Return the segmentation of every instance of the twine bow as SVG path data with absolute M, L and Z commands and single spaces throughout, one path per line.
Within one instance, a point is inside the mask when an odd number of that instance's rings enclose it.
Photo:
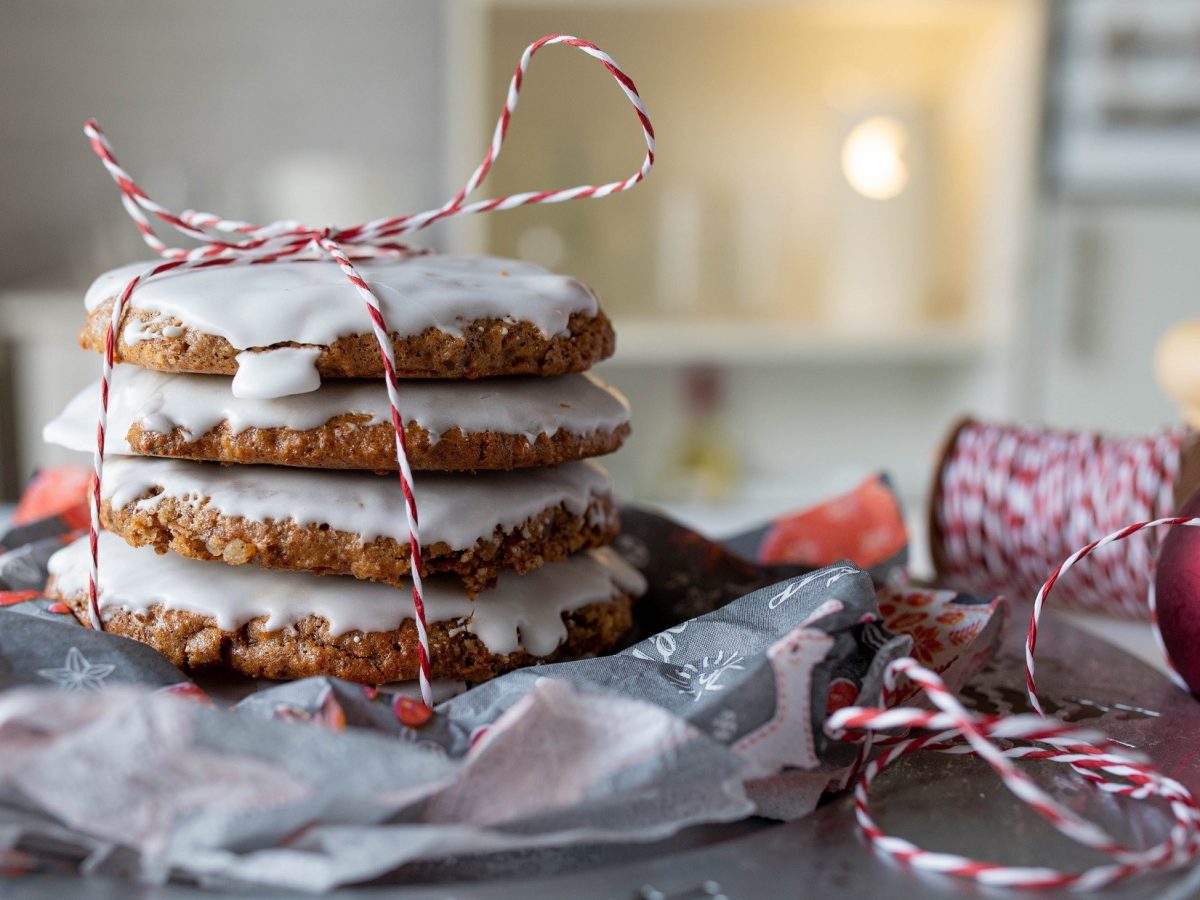
M 418 635 L 419 678 L 423 702 L 432 708 L 430 652 L 423 599 L 418 512 L 406 447 L 404 424 L 399 408 L 399 388 L 388 330 L 378 299 L 355 269 L 354 262 L 372 259 L 402 259 L 414 252 L 395 239 L 446 219 L 531 205 L 604 197 L 631 189 L 648 175 L 656 158 L 653 126 L 633 81 L 608 54 L 591 42 L 572 36 L 556 34 L 542 37 L 525 48 L 517 64 L 487 152 L 463 187 L 441 206 L 423 212 L 383 218 L 348 227 L 316 227 L 290 220 L 258 225 L 191 210 L 176 213 L 153 200 L 118 163 L 109 140 L 94 120 L 87 121 L 84 134 L 120 190 L 121 202 L 148 246 L 165 260 L 129 280 L 116 301 L 105 334 L 89 531 L 91 561 L 88 590 L 88 617 L 92 628 L 103 630 L 98 597 L 101 490 L 110 389 L 116 342 L 129 300 L 140 284 L 168 272 L 231 265 L 260 265 L 296 258 L 311 252 L 334 259 L 364 302 L 379 347 L 396 441 L 396 453 L 409 533 L 414 619 Z M 639 170 L 624 180 L 548 191 L 532 191 L 467 203 L 467 199 L 487 177 L 504 144 L 528 65 L 538 50 L 557 43 L 571 46 L 602 63 L 632 105 L 648 148 Z M 201 243 L 190 249 L 168 246 L 155 232 L 155 220 Z

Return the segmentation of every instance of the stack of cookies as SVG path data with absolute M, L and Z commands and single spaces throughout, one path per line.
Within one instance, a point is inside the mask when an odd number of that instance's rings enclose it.
M 407 528 L 379 350 L 361 301 L 335 263 L 315 260 L 169 273 L 140 286 L 131 299 L 118 340 L 111 402 L 102 493 L 99 599 L 105 630 L 147 643 L 182 668 L 225 667 L 253 676 L 286 679 L 324 674 L 372 684 L 416 678 L 418 669 Z M 490 258 L 427 255 L 357 267 L 383 305 L 401 382 L 400 401 L 420 518 L 422 574 L 434 678 L 476 682 L 520 666 L 606 651 L 627 632 L 642 579 L 608 548 L 620 529 L 610 479 L 590 457 L 616 451 L 630 430 L 624 398 L 585 370 L 614 351 L 615 335 L 594 294 L 580 282 L 526 263 Z M 90 555 L 85 538 L 52 557 L 48 593 L 68 604 L 85 622 Z M 88 291 L 82 345 L 100 352 L 115 296 L 145 264 L 106 273 Z M 46 439 L 85 452 L 94 446 L 97 387 L 90 387 L 46 428 Z

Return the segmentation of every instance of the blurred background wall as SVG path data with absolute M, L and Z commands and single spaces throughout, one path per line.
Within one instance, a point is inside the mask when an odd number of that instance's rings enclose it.
M 36 466 L 66 459 L 39 444 L 39 426 L 97 367 L 74 343 L 82 291 L 100 271 L 146 255 L 79 131 L 87 115 L 100 119 L 127 165 L 162 202 L 259 221 L 282 217 L 343 223 L 436 205 L 465 178 L 484 148 L 515 58 L 531 38 L 566 30 L 598 41 L 636 77 L 660 133 L 660 161 L 648 183 L 625 197 L 504 213 L 449 225 L 427 239 L 438 248 L 521 256 L 585 278 L 598 289 L 618 328 L 619 353 L 602 371 L 633 400 L 635 436 L 610 465 L 627 497 L 661 503 L 718 532 L 833 492 L 874 469 L 892 470 L 904 495 L 919 504 L 942 433 L 960 413 L 1143 433 L 1177 416 L 1151 377 L 1153 343 L 1170 324 L 1193 313 L 1200 257 L 1200 6 L 1187 0 L 804 0 L 766 2 L 655 0 L 355 0 L 331 6 L 306 0 L 165 4 L 142 0 L 8 0 L 0 14 L 2 253 L 0 257 L 0 489 L 10 498 Z M 637 126 L 603 70 L 574 53 L 550 50 L 536 59 L 490 193 L 622 178 L 641 160 Z
M 124 261 L 146 258 L 147 251 L 119 204 L 115 189 L 88 148 L 81 131 L 85 118 L 96 117 L 113 139 L 122 160 L 155 198 L 175 209 L 196 208 L 260 222 L 285 217 L 345 223 L 394 210 L 426 208 L 443 199 L 444 17 L 434 0 L 365 0 L 335 5 L 307 0 L 268 2 L 158 3 L 151 0 L 12 0 L 0 9 L 0 149 L 0 190 L 6 215 L 0 217 L 0 335 L 5 340 L 0 359 L 0 488 L 9 499 L 36 465 L 74 459 L 40 445 L 40 423 L 95 374 L 96 361 L 75 346 L 82 292 L 96 275 Z

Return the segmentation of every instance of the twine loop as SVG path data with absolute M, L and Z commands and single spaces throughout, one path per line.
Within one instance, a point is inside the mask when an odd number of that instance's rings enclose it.
M 117 339 L 129 300 L 139 286 L 168 272 L 228 265 L 254 265 L 309 258 L 328 258 L 337 263 L 364 303 L 379 346 L 395 435 L 397 460 L 409 533 L 414 615 L 418 636 L 419 677 L 423 701 L 432 708 L 430 651 L 424 609 L 417 505 L 408 457 L 391 341 L 379 300 L 353 266 L 355 262 L 383 259 L 397 260 L 421 252 L 396 241 L 398 237 L 450 218 L 530 205 L 602 197 L 630 190 L 648 175 L 656 158 L 653 126 L 633 81 L 608 54 L 591 42 L 569 35 L 551 34 L 532 42 L 520 56 L 486 154 L 463 186 L 441 206 L 423 212 L 391 216 L 348 227 L 314 227 L 290 219 L 259 225 L 192 210 L 177 213 L 154 201 L 119 164 L 109 140 L 94 119 L 87 122 L 84 130 L 93 150 L 119 188 L 122 204 L 149 248 L 165 260 L 131 279 L 117 298 L 105 334 L 91 499 L 89 537 L 91 557 L 87 602 L 89 625 L 103 630 L 98 597 L 101 491 L 110 389 Z M 572 47 L 603 64 L 632 105 L 647 148 L 640 169 L 621 181 L 555 190 L 526 192 L 467 203 L 467 198 L 483 183 L 501 152 L 529 63 L 538 50 L 558 43 Z M 171 247 L 154 231 L 156 222 L 200 243 L 192 248 Z
M 860 762 L 854 787 L 855 816 L 867 842 L 877 851 L 911 867 L 999 887 L 1029 889 L 1064 888 L 1091 891 L 1141 873 L 1178 868 L 1200 855 L 1200 810 L 1188 788 L 1156 770 L 1138 754 L 1105 738 L 1101 733 L 1037 714 L 986 716 L 969 712 L 936 674 L 909 657 L 894 660 L 886 669 L 882 707 L 846 707 L 831 714 L 824 726 L 830 738 L 860 743 Z M 1110 857 L 1110 862 L 1072 873 L 1048 867 L 1008 866 L 997 862 L 975 860 L 957 854 L 927 850 L 882 830 L 871 812 L 868 792 L 884 769 L 919 750 L 983 758 L 1011 793 L 1066 837 Z M 1041 760 L 1068 765 L 1099 792 L 1135 801 L 1158 800 L 1166 803 L 1172 821 L 1165 838 L 1146 849 L 1128 848 L 1095 823 L 1054 799 L 1014 762 L 1020 760 Z M 930 702 L 933 708 L 888 707 L 903 677 Z M 873 748 L 880 752 L 867 762 Z

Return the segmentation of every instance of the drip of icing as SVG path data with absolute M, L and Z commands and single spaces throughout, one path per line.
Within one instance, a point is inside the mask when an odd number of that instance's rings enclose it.
M 366 416 L 365 425 L 391 421 L 386 391 L 380 380 L 330 380 L 309 394 L 264 400 L 233 397 L 228 377 L 172 374 L 119 365 L 112 383 L 106 453 L 130 453 L 125 437 L 134 422 L 150 432 L 169 433 L 178 426 L 188 439 L 196 439 L 226 421 L 235 434 L 254 428 L 285 428 L 301 431 L 319 427 L 338 415 L 353 414 Z M 612 430 L 629 422 L 629 406 L 621 394 L 590 373 L 546 378 L 410 381 L 401 384 L 400 407 L 403 419 L 427 430 L 434 441 L 456 425 L 468 434 L 487 432 L 522 435 L 532 440 L 540 434 L 552 435 L 561 430 L 582 436 Z M 46 442 L 89 453 L 95 446 L 97 384 L 82 390 L 42 432 Z
M 231 385 L 231 392 L 236 398 L 258 400 L 279 398 L 313 392 L 321 386 L 321 377 L 315 365 L 322 349 L 318 347 L 281 347 L 272 349 L 241 351 L 236 357 L 238 368 Z
M 331 634 L 390 631 L 412 616 L 408 590 L 343 577 L 226 566 L 155 553 L 151 548 L 134 548 L 105 531 L 100 536 L 100 572 L 99 599 L 102 616 L 118 607 L 142 614 L 154 605 L 213 617 L 222 630 L 233 630 L 263 615 L 269 630 L 283 629 L 312 614 L 326 619 Z M 589 604 L 611 601 L 620 593 L 641 593 L 646 585 L 641 576 L 607 548 L 577 555 L 523 576 L 505 572 L 495 587 L 472 601 L 456 578 L 437 577 L 425 581 L 425 602 L 429 622 L 458 623 L 477 636 L 493 654 L 507 654 L 522 648 L 539 657 L 551 653 L 567 636 L 562 614 Z M 51 556 L 48 565 L 58 591 L 67 596 L 80 596 L 86 591 L 90 560 L 87 538 L 82 538 Z
M 340 337 L 370 333 L 370 324 L 362 303 L 335 262 L 326 260 L 281 262 L 266 266 L 231 266 L 164 274 L 139 287 L 130 300 L 131 308 L 159 315 L 202 333 L 223 337 L 238 350 L 288 343 L 328 346 Z M 458 337 L 477 319 L 498 319 L 509 323 L 530 322 L 546 337 L 566 335 L 571 314 L 596 315 L 599 306 L 593 293 L 576 279 L 554 274 L 532 263 L 504 259 L 430 254 L 395 262 L 368 262 L 355 265 L 380 301 L 388 329 L 403 336 L 417 335 L 430 328 Z M 89 289 L 84 301 L 89 311 L 116 296 L 133 276 L 145 270 L 148 264 L 136 263 L 103 274 Z M 145 329 L 134 329 L 135 340 L 151 336 Z
M 121 336 L 124 343 L 133 344 L 160 336 L 163 330 L 161 317 L 155 317 L 144 321 L 134 318 L 127 321 L 122 330 Z
M 137 510 L 152 510 L 168 497 L 196 508 L 211 507 L 226 515 L 254 521 L 294 522 L 301 526 L 325 524 L 336 530 L 360 536 L 366 544 L 385 536 L 407 546 L 409 535 L 402 511 L 404 500 L 397 478 L 369 473 L 242 466 L 222 467 L 215 464 L 141 457 L 111 459 L 105 471 L 102 495 L 120 509 L 132 504 Z M 545 510 L 563 505 L 572 515 L 583 516 L 594 498 L 611 496 L 612 482 L 602 467 L 590 461 L 565 464 L 556 468 L 481 473 L 468 477 L 423 472 L 418 485 L 422 540 L 427 544 L 445 542 L 454 550 L 467 550 L 482 538 L 490 538 L 497 527 L 508 532 Z

